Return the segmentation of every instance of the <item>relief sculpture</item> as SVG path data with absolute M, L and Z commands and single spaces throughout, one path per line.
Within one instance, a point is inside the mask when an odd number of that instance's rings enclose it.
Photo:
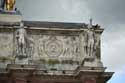
M 96 37 L 95 43 L 94 50 L 95 48 L 95 53 L 93 53 L 97 56 L 96 57 L 100 59 L 100 35 L 99 34 L 95 34 L 95 39 Z
M 67 39 L 65 39 L 65 43 L 64 56 L 68 56 L 72 57 L 73 56 L 77 56 L 79 50 L 78 45 L 78 37 L 72 36 L 71 37 L 67 37 Z
M 51 57 L 56 57 L 60 55 L 61 55 L 61 54 L 63 50 L 62 41 L 58 40 L 55 36 L 51 36 L 53 37 L 49 36 L 51 37 L 47 40 L 45 40 L 44 45 L 44 50 L 47 55 Z
M 35 50 L 34 47 L 35 47 L 33 38 L 32 37 L 28 37 L 27 40 L 27 52 L 26 50 L 27 56 L 29 56 L 31 59 L 33 57 L 34 51 Z
M 13 39 L 12 34 L 2 33 L 0 33 L 0 56 L 3 56 L 8 57 L 9 56 L 10 57 L 13 53 Z
M 59 35 L 54 36 L 48 35 L 42 35 L 42 38 L 40 35 L 37 41 L 35 42 L 37 45 L 37 52 L 39 52 L 34 54 L 38 54 L 41 58 L 49 57 L 50 58 L 59 57 L 57 58 L 61 57 L 64 58 L 62 57 L 67 58 L 72 58 L 77 56 L 79 52 L 79 48 L 78 44 L 79 44 L 78 38 L 79 40 L 78 36 L 69 36 L 67 35 L 66 37 L 62 35 L 58 36 Z

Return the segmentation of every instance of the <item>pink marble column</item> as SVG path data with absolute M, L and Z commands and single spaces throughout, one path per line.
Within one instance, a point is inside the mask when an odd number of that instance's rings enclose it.
M 28 73 L 26 72 L 13 72 L 11 75 L 12 78 L 15 83 L 27 83 L 27 79 Z
M 96 83 L 96 79 L 92 78 L 86 78 L 84 81 L 84 83 Z
M 18 77 L 14 79 L 15 83 L 27 83 L 27 82 L 26 78 L 24 78 Z

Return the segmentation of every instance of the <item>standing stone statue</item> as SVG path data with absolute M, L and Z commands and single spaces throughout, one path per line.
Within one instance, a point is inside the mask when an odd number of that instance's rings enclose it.
M 94 29 L 92 25 L 92 17 L 90 20 L 90 23 L 89 23 L 86 37 L 86 46 L 87 44 L 86 48 L 87 54 L 89 56 L 94 56 L 95 54 L 95 41 L 96 37 L 95 39 L 95 33 Z
M 86 52 L 88 56 L 94 56 L 95 54 L 94 50 L 95 52 L 95 32 L 93 27 L 92 26 L 92 19 L 90 19 L 90 24 L 88 26 L 88 30 L 85 32 L 87 32 L 86 35 Z
M 87 33 L 87 50 L 88 56 L 93 56 L 94 54 L 95 41 L 95 33 L 93 29 L 92 28 L 88 28 Z
M 20 27 L 17 31 L 16 34 L 17 46 L 18 46 L 17 49 L 17 55 L 21 57 L 22 55 L 22 57 L 26 57 L 27 56 L 26 53 L 26 44 L 27 34 L 25 28 L 24 30 L 23 22 L 22 24 L 21 22 Z
M 15 62 L 18 64 L 29 64 L 29 60 L 32 60 L 32 56 L 34 51 L 34 47 L 33 49 L 34 45 L 34 41 L 33 43 L 34 40 L 32 38 L 28 38 L 27 32 L 26 31 L 24 27 L 24 24 L 22 23 L 20 23 L 20 27 L 21 28 L 17 29 L 15 39 L 16 37 L 16 57 Z

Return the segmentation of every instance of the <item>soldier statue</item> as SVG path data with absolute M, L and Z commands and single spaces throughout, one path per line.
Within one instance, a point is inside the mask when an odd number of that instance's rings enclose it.
M 22 24 L 21 22 L 20 27 L 17 31 L 16 33 L 17 45 L 18 46 L 17 49 L 17 55 L 20 56 L 24 56 L 25 58 L 26 54 L 26 43 L 27 35 L 25 30 L 24 27 L 23 22 Z
M 22 23 L 20 23 L 20 27 L 17 29 L 15 37 L 16 39 L 16 47 L 17 45 L 16 52 L 16 57 L 15 62 L 19 64 L 27 64 L 30 62 L 28 61 L 32 59 L 32 57 L 34 50 L 33 45 L 34 47 L 34 42 L 32 41 L 35 41 L 31 38 L 28 38 L 27 32 L 26 31 L 24 27 L 24 24 Z
M 92 56 L 96 53 L 94 52 L 95 50 L 95 32 L 93 27 L 92 26 L 92 19 L 90 19 L 90 24 L 88 26 L 87 35 L 87 39 L 86 37 L 87 41 L 87 54 L 88 56 Z
M 93 56 L 94 52 L 94 49 L 95 45 L 94 47 L 95 43 L 95 34 L 93 29 L 91 28 L 92 29 L 89 28 L 87 32 L 88 34 L 87 33 L 88 37 L 87 40 L 88 38 L 87 48 L 88 46 L 88 54 L 89 56 Z

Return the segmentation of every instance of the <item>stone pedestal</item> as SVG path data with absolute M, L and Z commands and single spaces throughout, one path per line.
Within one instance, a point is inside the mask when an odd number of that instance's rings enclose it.
M 7 66 L 7 68 L 9 72 L 10 76 L 14 82 L 15 83 L 27 83 L 27 79 L 29 75 L 29 73 L 32 69 L 32 66 L 31 69 L 27 69 L 30 68 L 28 65 L 21 65 L 17 64 L 19 65 L 15 64 L 11 64 Z M 24 67 L 27 66 L 29 67 Z M 28 70 L 29 70 L 29 71 L 28 72 Z
M 13 79 L 15 82 L 16 83 L 27 83 L 27 79 L 26 78 L 28 74 L 26 73 L 20 73 L 22 72 L 19 73 L 13 72 Z
M 86 57 L 84 60 L 83 66 L 84 64 L 84 66 L 93 67 L 103 67 L 103 65 L 101 61 L 95 57 Z
M 29 59 L 27 58 L 21 59 L 21 60 L 17 58 L 15 60 L 16 65 L 17 64 L 26 64 L 24 65 L 29 64 Z
M 12 13 L 6 12 L 0 12 L 0 22 L 3 23 L 10 23 L 21 22 L 22 20 L 22 16 L 21 15 L 14 12 L 13 13 L 11 12 Z

